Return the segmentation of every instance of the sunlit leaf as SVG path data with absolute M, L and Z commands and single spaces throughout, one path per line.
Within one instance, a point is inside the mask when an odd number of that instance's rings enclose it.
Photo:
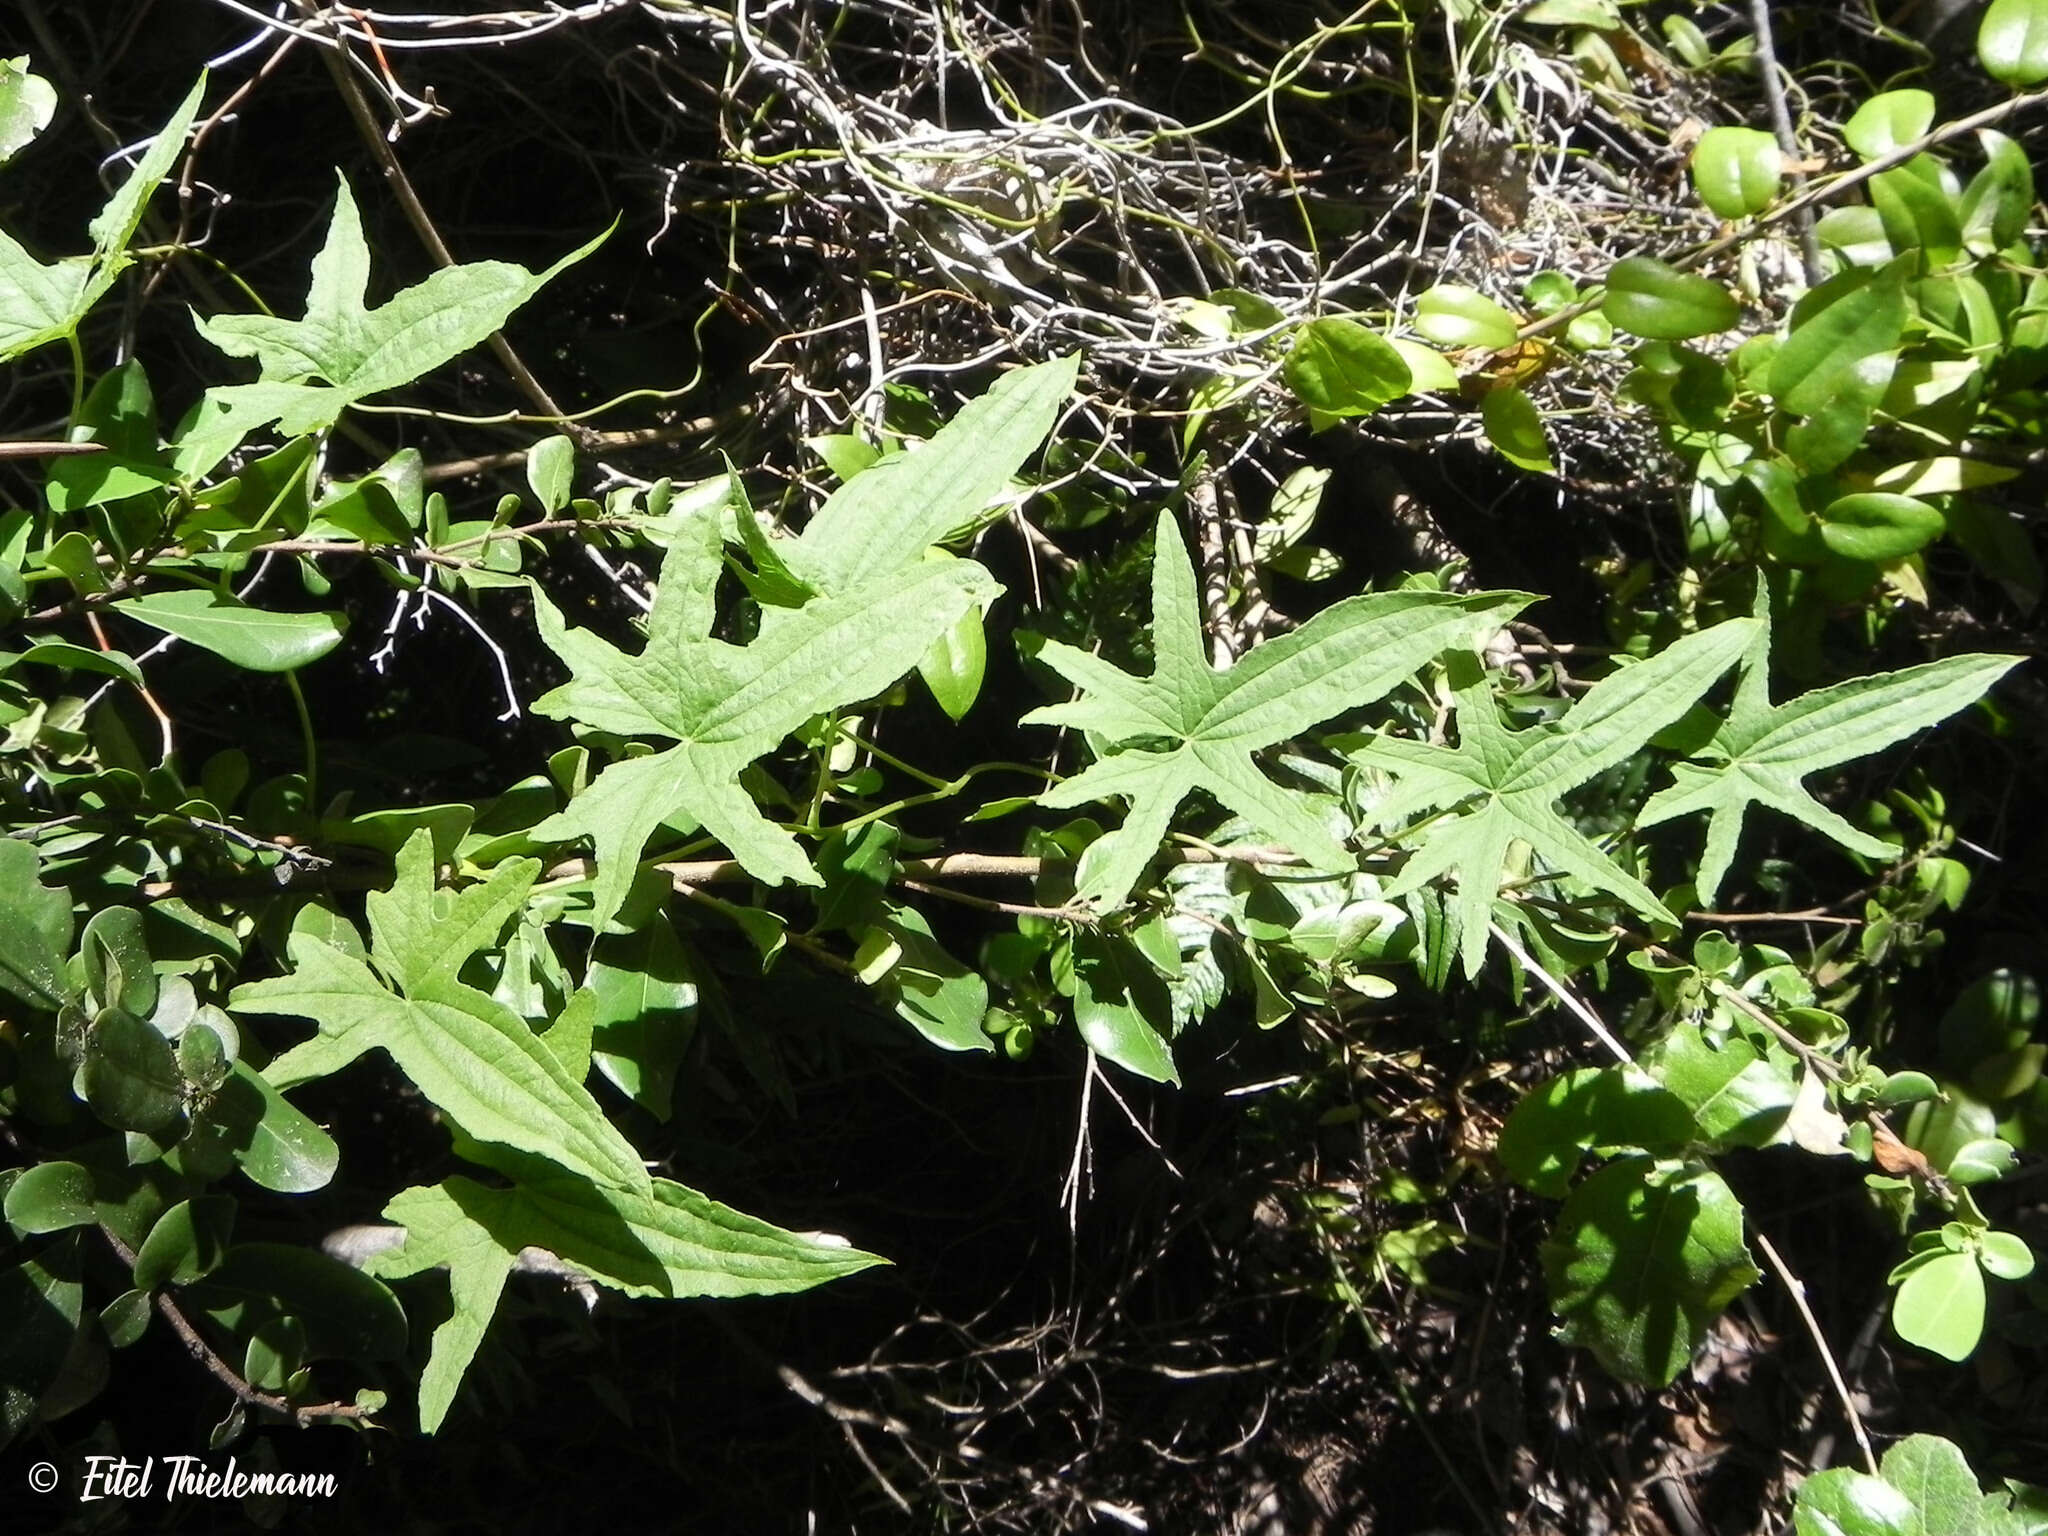
M 1559 720 L 1518 731 L 1507 730 L 1481 667 L 1469 653 L 1453 653 L 1449 661 L 1460 740 L 1455 748 L 1388 736 L 1377 737 L 1354 760 L 1395 775 L 1399 787 L 1378 808 L 1379 825 L 1391 829 L 1424 812 L 1437 812 L 1416 835 L 1408 859 L 1384 894 L 1389 900 L 1454 871 L 1459 882 L 1453 908 L 1461 933 L 1460 951 L 1467 974 L 1476 977 L 1484 961 L 1492 903 L 1505 877 L 1510 849 L 1518 841 L 1558 875 L 1573 878 L 1660 922 L 1676 920 L 1652 892 L 1561 814 L 1556 803 L 1567 791 L 1622 762 L 1686 712 L 1741 655 L 1759 625 L 1738 619 L 1686 637 L 1649 660 L 1621 668 L 1581 697 Z
M 1602 312 L 1616 328 L 1648 339 L 1681 340 L 1718 333 L 1733 327 L 1740 317 L 1740 306 L 1724 287 L 1696 274 L 1685 273 L 1650 257 L 1631 257 L 1615 264 L 1607 276 Z
M 1719 1174 L 1703 1166 L 1663 1164 L 1639 1156 L 1612 1163 L 1581 1183 L 1564 1205 L 1541 1255 L 1553 1306 L 1562 1319 L 1559 1337 L 1590 1350 L 1607 1368 L 1623 1379 L 1652 1386 L 1668 1385 L 1686 1365 L 1721 1311 L 1759 1276 L 1743 1240 L 1743 1209 Z
M 1778 195 L 1782 178 L 1780 149 L 1772 134 L 1750 128 L 1722 126 L 1708 129 L 1694 147 L 1690 168 L 1696 190 L 1707 207 L 1723 219 L 1738 219 L 1763 211 Z
M 314 259 L 304 318 L 294 320 L 268 315 L 222 315 L 195 320 L 200 334 L 227 355 L 258 360 L 259 383 L 212 388 L 203 407 L 215 424 L 248 430 L 274 420 L 288 436 L 326 427 L 358 401 L 405 385 L 485 341 L 560 271 L 597 249 L 603 233 L 538 274 L 511 263 L 489 261 L 444 267 L 372 310 L 364 305 L 371 261 L 356 203 L 345 179 L 338 179 L 338 194 L 325 245 Z
M 1733 860 L 1744 816 L 1751 802 L 1766 805 L 1802 822 L 1863 857 L 1890 858 L 1896 850 L 1819 803 L 1800 783 L 1808 775 L 1880 750 L 1943 719 L 1973 701 L 2018 662 L 2018 658 L 1992 655 L 1958 656 L 1892 673 L 1846 681 L 1773 707 L 1768 698 L 1770 632 L 1760 623 L 1753 636 L 1727 716 L 1695 760 L 1672 767 L 1673 784 L 1650 799 L 1637 820 L 1644 828 L 1683 815 L 1706 811 L 1711 819 L 1695 885 L 1704 901 L 1712 902 Z M 1768 607 L 1760 582 L 1755 610 L 1761 619 Z
M 2002 83 L 2015 88 L 2028 88 L 2048 79 L 2048 0 L 1992 0 L 1981 19 L 1977 40 L 1978 57 L 1986 72 Z
M 1112 908 L 1126 901 L 1162 840 L 1182 799 L 1199 788 L 1320 869 L 1342 871 L 1356 863 L 1293 793 L 1268 780 L 1251 756 L 1334 714 L 1375 701 L 1446 647 L 1468 646 L 1524 606 L 1522 595 L 1409 592 L 1354 597 L 1329 607 L 1290 634 L 1263 643 L 1226 670 L 1211 667 L 1202 630 L 1192 566 L 1176 526 L 1163 514 L 1155 526 L 1152 578 L 1154 671 L 1141 680 L 1078 648 L 1048 642 L 1040 658 L 1084 692 L 1077 700 L 1034 710 L 1024 722 L 1077 727 L 1098 734 L 1110 747 L 1095 763 L 1045 793 L 1042 805 L 1063 809 L 1118 795 L 1130 807 L 1123 825 L 1099 842 L 1081 895 Z
M 1850 117 L 1843 130 L 1844 141 L 1865 161 L 1874 160 L 1921 139 L 1933 122 L 1937 103 L 1931 93 L 1921 89 L 1905 89 L 1883 92 L 1866 100 Z

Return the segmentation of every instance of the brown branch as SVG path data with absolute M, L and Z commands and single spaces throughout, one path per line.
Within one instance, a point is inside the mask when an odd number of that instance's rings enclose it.
M 1006 879 L 1032 879 L 1050 865 L 1071 862 L 1061 859 L 965 852 L 957 852 L 926 859 L 903 860 L 897 865 L 897 878 L 904 881 Z M 1288 850 L 1271 847 L 1188 848 L 1168 849 L 1168 862 L 1187 865 L 1231 862 L 1267 867 L 1299 866 L 1303 860 Z M 727 859 L 662 862 L 652 866 L 670 876 L 677 887 L 739 882 L 752 878 L 737 860 Z M 589 860 L 573 858 L 548 871 L 547 879 L 575 878 L 589 870 Z
M 614 451 L 661 445 L 694 436 L 707 435 L 745 420 L 755 413 L 750 401 L 732 409 L 658 427 L 589 433 L 583 447 L 592 452 Z M 529 456 L 529 449 L 514 450 L 426 465 L 423 471 L 424 482 L 433 484 L 522 465 Z
M 1789 925 L 1821 924 L 1853 927 L 1862 925 L 1863 919 L 1831 913 L 1824 908 L 1811 908 L 1797 911 L 1744 913 L 1736 912 L 1691 911 L 1684 914 L 1686 921 L 1728 924 L 1766 924 Z
M 444 268 L 456 266 L 456 259 L 442 238 L 352 75 L 346 35 L 312 0 L 299 0 L 300 9 L 310 22 L 325 23 L 337 38 L 337 48 L 320 50 L 321 57 L 364 142 L 378 162 L 409 223 L 433 259 Z M 543 415 L 559 422 L 581 447 L 590 448 L 593 432 L 569 418 L 523 361 L 501 331 L 492 333 L 488 344 L 517 386 Z
M 1851 1392 L 1836 1361 L 1823 1331 L 1808 1302 L 1804 1284 L 1790 1268 L 1762 1229 L 1752 1228 L 1753 1235 L 1760 1250 L 1785 1287 L 1818 1351 L 1870 1475 L 1878 1474 L 1878 1461 Z
M 269 1410 L 292 1419 L 302 1427 L 322 1419 L 369 1420 L 372 1411 L 358 1404 L 333 1401 L 318 1404 L 296 1405 L 287 1397 L 257 1388 L 234 1369 L 206 1340 L 166 1289 L 155 1294 L 155 1306 L 195 1359 L 244 1404 Z M 118 1258 L 132 1271 L 137 1256 L 112 1230 L 103 1225 L 98 1230 Z
M 1230 566 L 1224 520 L 1218 490 L 1218 471 L 1206 468 L 1198 473 L 1186 496 L 1194 516 L 1201 557 L 1201 576 L 1204 613 L 1210 635 L 1212 664 L 1220 668 L 1230 664 L 1239 648 L 1229 605 Z

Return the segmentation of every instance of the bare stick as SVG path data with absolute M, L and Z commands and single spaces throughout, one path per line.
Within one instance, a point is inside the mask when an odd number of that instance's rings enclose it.
M 1874 1476 L 1879 1472 L 1878 1463 L 1861 1417 L 1824 1334 L 1807 1301 L 1805 1287 L 1761 1230 L 1754 1230 L 1753 1235 L 1758 1247 L 1789 1293 L 1819 1353 L 1869 1473 Z
M 1497 923 L 1489 924 L 1490 932 L 1526 970 L 1538 978 L 1549 991 L 1624 1065 L 1633 1065 L 1633 1057 L 1585 1002 L 1530 955 L 1509 932 Z
M 156 1294 L 155 1305 L 195 1359 L 243 1403 L 288 1416 L 302 1426 L 320 1419 L 368 1419 L 371 1411 L 357 1404 L 334 1402 L 305 1405 L 294 1404 L 287 1397 L 257 1388 L 225 1361 L 199 1332 L 167 1290 Z M 100 1232 L 117 1257 L 132 1269 L 136 1255 L 113 1232 L 102 1225 Z
M 1789 112 L 1783 78 L 1776 56 L 1770 17 L 1770 0 L 1750 0 L 1750 13 L 1762 83 L 1779 149 L 1792 169 L 1789 176 L 1796 194 L 1805 190 L 1805 174 L 1796 167 L 1803 155 Z M 1813 287 L 1823 280 L 1821 257 L 1810 208 L 1800 210 L 1794 217 L 1807 283 Z

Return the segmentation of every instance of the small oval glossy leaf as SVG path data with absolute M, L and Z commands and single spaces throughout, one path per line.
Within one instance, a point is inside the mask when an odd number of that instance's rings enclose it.
M 160 1216 L 136 1253 L 133 1271 L 134 1288 L 150 1292 L 164 1285 L 184 1285 L 199 1279 L 217 1266 L 225 1254 L 236 1207 L 235 1201 L 225 1196 L 202 1196 L 174 1205 Z
M 1487 439 L 1502 455 L 1520 468 L 1544 474 L 1555 473 L 1540 413 L 1524 391 L 1517 387 L 1491 391 L 1482 400 L 1482 422 Z
M 527 480 L 544 514 L 551 516 L 567 505 L 571 495 L 574 467 L 574 447 L 568 437 L 557 434 L 541 440 L 529 450 L 526 463 Z
M 74 987 L 66 973 L 60 946 L 69 944 L 71 903 L 68 894 L 44 886 L 40 880 L 40 864 L 35 850 L 19 839 L 0 839 L 0 989 L 32 1006 L 54 1011 L 66 1001 Z
M 1821 517 L 1820 534 L 1830 550 L 1845 558 L 1882 564 L 1915 552 L 1942 534 L 1946 521 L 1937 509 L 1913 498 L 1890 493 L 1872 492 L 1841 497 L 1828 505 Z
M 1298 331 L 1282 366 L 1283 379 L 1303 404 L 1332 417 L 1368 416 L 1411 389 L 1412 373 L 1403 355 L 1384 338 L 1354 320 L 1332 317 L 1309 322 Z
M 1843 135 L 1850 148 L 1866 161 L 1877 159 L 1922 137 L 1932 124 L 1936 108 L 1935 97 L 1923 89 L 1901 89 L 1882 93 L 1869 99 L 1854 113 L 1845 126 Z
M 1490 298 L 1467 286 L 1441 283 L 1423 293 L 1418 300 L 1415 328 L 1426 340 L 1447 347 L 1499 350 L 1512 346 L 1518 338 L 1518 324 L 1514 316 Z
M 1740 306 L 1726 289 L 1707 279 L 1683 272 L 1650 257 L 1630 257 L 1616 264 L 1609 274 L 1601 311 L 1616 328 L 1652 340 L 1681 340 L 1726 331 L 1740 319 Z
M 1893 1107 L 1935 1098 L 1940 1090 L 1934 1080 L 1925 1073 L 1909 1070 L 1890 1074 L 1875 1097 L 1875 1103 L 1882 1107 Z
M 104 907 L 88 922 L 81 937 L 81 950 L 88 985 L 104 1007 L 118 1007 L 144 1018 L 154 1012 L 158 996 L 158 983 L 144 935 L 142 914 L 131 907 Z
M 1953 1153 L 1945 1170 L 1947 1177 L 1953 1182 L 1966 1185 L 1991 1182 L 2000 1178 L 2014 1166 L 2016 1159 L 2015 1149 L 2001 1138 L 1993 1136 L 1971 1139 Z
M 1993 78 L 2009 86 L 2024 89 L 2048 79 L 2048 0 L 1992 0 L 1981 21 L 1977 41 L 1979 61 Z
M 1155 1081 L 1177 1084 L 1181 1081 L 1163 1030 L 1171 1026 L 1171 1000 L 1164 983 L 1133 942 L 1084 928 L 1073 939 L 1074 1011 L 1078 1031 L 1091 1050 L 1131 1072 Z
M 1387 341 L 1400 355 L 1410 370 L 1410 393 L 1447 393 L 1457 390 L 1459 383 L 1456 369 L 1444 355 L 1433 348 L 1405 337 L 1392 337 Z
M 245 1062 L 237 1061 L 210 1106 L 209 1119 L 219 1130 L 244 1174 L 263 1188 L 287 1194 L 305 1193 L 324 1188 L 331 1181 L 339 1163 L 339 1149 L 330 1135 Z
M 980 691 L 986 670 L 986 645 L 982 613 L 978 605 L 968 605 L 948 631 L 938 637 L 918 664 L 918 670 L 934 697 L 949 718 L 958 722 L 969 712 Z
M 1987 157 L 1985 166 L 1971 179 L 1960 200 L 1959 211 L 1965 239 L 1977 254 L 1992 254 L 2015 242 L 2024 231 L 2036 198 L 2030 158 L 2011 137 L 1986 129 L 1979 136 Z
M 114 1298 L 100 1312 L 100 1321 L 110 1346 L 115 1349 L 125 1348 L 139 1341 L 145 1334 L 153 1311 L 151 1295 L 145 1290 L 132 1289 Z
M 2032 1273 L 2036 1264 L 2033 1251 L 2024 1239 L 2012 1233 L 1994 1230 L 1983 1234 L 1979 1251 L 1979 1262 L 1986 1272 L 1998 1278 L 2010 1281 L 2022 1280 Z
M 1782 156 L 1774 136 L 1756 129 L 1726 126 L 1709 129 L 1700 139 L 1693 152 L 1691 170 L 1695 187 L 1707 207 L 1723 219 L 1739 219 L 1762 211 L 1777 197 L 1782 179 Z
M 1893 1305 L 1893 1325 L 1902 1339 L 1957 1363 L 1969 1357 L 1981 1337 L 1985 1310 L 1985 1285 L 1976 1259 L 1966 1254 L 1942 1253 L 1913 1269 L 1901 1283 Z
M 96 1222 L 93 1178 L 86 1168 L 66 1160 L 38 1164 L 25 1170 L 7 1190 L 4 1206 L 5 1220 L 20 1235 L 38 1235 Z
M 1897 351 L 1907 322 L 1903 270 L 1895 264 L 1878 274 L 1859 268 L 1837 275 L 1805 295 L 1794 309 L 1792 329 L 1772 358 L 1766 380 L 1769 392 L 1784 409 L 1806 415 L 1846 391 L 1853 395 L 1860 370 L 1865 370 L 1880 399 L 1890 378 L 1886 370 L 1881 384 L 1867 366 L 1873 358 Z
M 1920 251 L 1927 269 L 1938 269 L 1954 262 L 1962 244 L 1962 230 L 1956 207 L 1944 190 L 1903 167 L 1871 178 L 1868 191 L 1892 250 L 1899 255 Z
M 157 593 L 114 603 L 114 608 L 132 619 L 201 647 L 238 666 L 257 672 L 288 672 L 322 658 L 340 644 L 345 628 L 341 615 L 324 613 L 283 613 L 248 607 L 211 589 Z
M 117 1129 L 149 1134 L 170 1128 L 181 1115 L 183 1085 L 171 1044 L 145 1021 L 119 1008 L 107 1008 L 96 1017 L 87 1038 L 81 1074 L 84 1097 L 102 1121 Z

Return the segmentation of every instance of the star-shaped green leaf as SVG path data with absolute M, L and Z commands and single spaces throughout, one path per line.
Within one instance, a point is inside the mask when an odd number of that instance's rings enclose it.
M 702 507 L 683 517 L 663 564 L 642 652 L 630 656 L 586 631 L 570 630 L 553 606 L 536 593 L 536 611 L 544 641 L 571 667 L 572 680 L 536 702 L 535 710 L 626 736 L 657 736 L 680 743 L 666 751 L 616 762 L 535 836 L 558 840 L 590 837 L 597 859 L 594 921 L 607 924 L 626 897 L 639 853 L 659 824 L 683 813 L 720 841 L 751 874 L 767 882 L 821 883 L 795 838 L 763 816 L 737 776 L 808 719 L 879 693 L 909 671 L 970 606 L 986 606 L 1002 589 L 971 560 L 924 561 L 924 551 L 981 510 L 1044 439 L 1076 377 L 1072 358 L 1013 372 L 922 447 L 863 472 L 832 497 L 797 541 L 767 547 L 740 516 L 759 564 L 778 570 L 782 598 L 821 593 L 798 606 L 762 605 L 758 635 L 744 647 L 711 637 L 716 586 L 723 567 L 719 507 Z
M 1052 641 L 1040 658 L 1084 692 L 1077 700 L 1037 709 L 1025 723 L 1070 725 L 1095 733 L 1106 746 L 1099 760 L 1041 797 L 1041 804 L 1060 809 L 1120 795 L 1130 807 L 1123 825 L 1095 846 L 1081 895 L 1113 908 L 1126 900 L 1165 835 L 1177 806 L 1192 790 L 1202 790 L 1320 869 L 1342 872 L 1356 863 L 1310 810 L 1304 797 L 1271 781 L 1251 756 L 1336 714 L 1376 701 L 1445 649 L 1468 647 L 1494 631 L 1531 599 L 1514 593 L 1460 595 L 1420 591 L 1358 596 L 1333 605 L 1290 634 L 1258 646 L 1228 669 L 1214 670 L 1206 659 L 1193 571 L 1184 543 L 1169 516 L 1162 515 L 1155 536 L 1152 591 L 1155 665 L 1151 677 L 1137 678 L 1085 651 Z
M 143 215 L 148 198 L 162 182 L 181 151 L 206 87 L 204 76 L 194 86 L 138 162 L 136 168 L 88 227 L 95 246 L 90 254 L 43 264 L 5 233 L 0 231 L 0 361 L 73 334 L 82 320 L 132 260 L 126 249 Z
M 453 1313 L 435 1332 L 420 1389 L 420 1426 L 430 1433 L 441 1423 L 499 1302 L 504 1282 L 524 1250 L 540 1250 L 584 1278 L 636 1297 L 737 1296 L 796 1292 L 884 1262 L 835 1239 L 792 1233 L 736 1211 L 671 1180 L 656 1179 L 647 1192 L 626 1191 L 572 1177 L 524 1158 L 493 1158 L 515 1181 L 511 1188 L 488 1188 L 460 1176 L 400 1193 L 382 1213 L 407 1229 L 403 1246 L 373 1257 L 365 1268 L 380 1278 L 401 1278 L 435 1267 L 449 1268 Z
M 208 434 L 252 429 L 274 419 L 288 436 L 330 426 L 350 404 L 407 384 L 487 340 L 551 278 L 598 247 L 603 233 L 537 275 L 513 263 L 488 261 L 445 267 L 373 309 L 365 307 L 370 261 L 357 206 L 343 178 L 325 244 L 313 263 L 305 316 L 297 321 L 263 314 L 194 317 L 200 334 L 228 355 L 258 359 L 259 382 L 209 389 L 199 425 Z
M 1564 793 L 1623 762 L 1686 712 L 1741 655 L 1758 625 L 1748 619 L 1732 621 L 1684 638 L 1655 657 L 1623 668 L 1591 689 L 1559 720 L 1518 731 L 1506 729 L 1482 668 L 1470 654 L 1451 658 L 1459 741 L 1455 749 L 1388 737 L 1379 737 L 1355 756 L 1360 764 L 1390 771 L 1400 783 L 1378 812 L 1381 826 L 1394 826 L 1428 808 L 1456 811 L 1429 824 L 1386 896 L 1390 899 L 1455 870 L 1459 889 L 1451 908 L 1466 972 L 1475 977 L 1484 960 L 1491 909 L 1513 844 L 1524 843 L 1552 869 L 1617 897 L 1642 914 L 1665 921 L 1675 920 L 1658 898 L 1561 815 L 1555 804 Z
M 2023 658 L 1988 654 L 1958 656 L 1885 674 L 1854 679 L 1813 691 L 1774 708 L 1768 696 L 1770 645 L 1767 598 L 1760 582 L 1755 611 L 1759 621 L 1725 722 L 1696 756 L 1706 760 L 1673 765 L 1673 784 L 1651 798 L 1638 821 L 1646 827 L 1701 810 L 1711 815 L 1697 882 L 1701 900 L 1711 904 L 1734 857 L 1745 812 L 1751 802 L 1767 805 L 1808 825 L 1861 857 L 1889 860 L 1897 848 L 1861 830 L 1819 802 L 1801 785 L 1807 775 L 1878 751 L 1967 707 Z
M 540 866 L 534 859 L 507 860 L 484 882 L 452 895 L 435 890 L 430 834 L 420 830 L 400 850 L 393 888 L 368 898 L 374 957 L 386 980 L 351 955 L 303 934 L 293 941 L 293 973 L 236 988 L 229 1006 L 244 1013 L 293 1015 L 317 1021 L 319 1034 L 273 1060 L 264 1076 L 278 1088 L 330 1074 L 370 1049 L 384 1049 L 427 1098 L 472 1140 L 533 1153 L 591 1181 L 645 1193 L 650 1181 L 638 1154 L 540 1037 L 511 1009 L 457 979 L 458 970 L 480 949 L 494 943 L 505 922 L 522 906 Z

